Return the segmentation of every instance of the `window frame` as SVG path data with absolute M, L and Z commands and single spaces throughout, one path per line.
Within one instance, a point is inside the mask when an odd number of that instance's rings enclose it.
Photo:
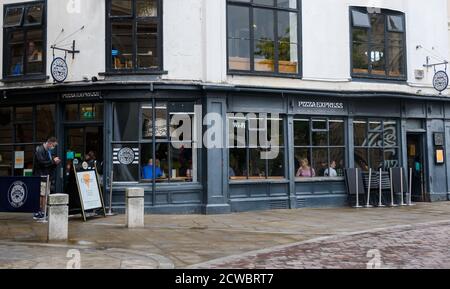
M 303 58 L 302 33 L 302 0 L 297 0 L 297 9 L 278 7 L 276 0 L 274 6 L 253 3 L 254 0 L 249 0 L 248 3 L 236 0 L 226 0 L 226 66 L 228 75 L 266 76 L 270 77 L 293 78 L 302 79 Z M 297 43 L 298 73 L 279 73 L 278 48 L 278 21 L 277 13 L 274 13 L 274 41 L 275 45 L 274 56 L 274 72 L 255 71 L 254 67 L 255 63 L 254 50 L 254 45 L 255 41 L 254 34 L 254 30 L 250 28 L 253 26 L 253 10 L 257 8 L 269 9 L 274 12 L 282 11 L 296 13 L 297 15 Z M 229 60 L 229 31 L 228 20 L 229 14 L 228 10 L 229 6 L 234 6 L 249 7 L 249 22 L 250 38 L 249 42 L 250 50 L 250 70 L 242 70 L 230 69 Z
M 157 0 L 157 17 L 138 17 L 136 14 L 137 0 L 132 0 L 132 14 L 128 16 L 111 16 L 112 0 L 106 0 L 106 7 L 105 15 L 106 21 L 106 48 L 105 46 L 106 65 L 105 74 L 123 74 L 127 75 L 138 74 L 163 74 L 167 73 L 163 69 L 164 65 L 163 44 L 163 0 Z M 133 69 L 117 69 L 113 68 L 112 63 L 112 24 L 115 20 L 119 22 L 131 21 L 133 34 L 132 33 L 133 49 Z M 137 23 L 141 21 L 149 23 L 156 23 L 158 31 L 157 36 L 158 37 L 157 42 L 158 68 L 139 68 L 137 64 L 138 45 L 137 42 Z
M 192 164 L 191 181 L 185 182 L 173 181 L 171 176 L 172 164 L 172 150 L 175 149 L 172 145 L 173 142 L 171 138 L 170 127 L 171 129 L 170 120 L 171 113 L 170 106 L 171 103 L 192 103 L 194 106 L 199 104 L 198 100 L 158 99 L 153 98 L 148 100 L 141 100 L 131 101 L 138 103 L 138 134 L 136 140 L 116 140 L 113 134 L 110 144 L 111 149 L 113 150 L 115 146 L 130 146 L 139 148 L 139 154 L 138 175 L 136 181 L 114 181 L 114 184 L 124 185 L 128 183 L 133 184 L 159 186 L 166 186 L 183 184 L 192 185 L 200 184 L 201 180 L 201 151 L 197 146 L 192 134 L 191 140 L 182 141 L 191 144 L 193 162 Z M 143 163 L 142 154 L 142 149 L 143 145 L 150 145 L 152 152 L 152 159 L 156 159 L 156 153 L 155 149 L 158 144 L 168 144 L 167 158 L 168 166 L 167 177 L 168 175 L 167 181 L 162 182 L 158 182 L 156 177 L 150 180 L 143 179 L 142 174 Z M 158 138 L 156 134 L 156 126 L 152 126 L 152 136 L 148 139 L 143 137 L 143 111 L 145 106 L 152 106 L 152 122 L 155 124 L 157 105 L 161 103 L 166 103 L 166 123 L 167 137 L 163 138 Z M 115 112 L 115 106 L 121 103 L 121 100 L 113 103 L 112 108 L 113 112 L 112 113 L 113 122 L 114 124 Z M 185 112 L 192 117 L 195 117 L 195 109 L 194 111 Z M 196 155 L 195 164 L 194 163 L 194 154 Z M 114 164 L 112 164 L 112 170 L 114 170 Z M 193 125 L 192 130 L 195 129 Z M 195 149 L 197 152 L 193 153 Z M 112 129 L 114 132 L 114 127 Z
M 303 180 L 309 181 L 330 180 L 343 179 L 343 172 L 348 165 L 348 150 L 347 139 L 348 133 L 346 127 L 347 127 L 348 119 L 341 116 L 321 116 L 295 115 L 293 119 L 294 157 L 294 162 L 295 164 L 296 153 L 297 149 L 303 149 L 308 151 L 309 159 L 308 158 L 309 165 L 313 170 L 316 163 L 313 159 L 313 153 L 314 149 L 327 149 L 327 167 L 329 166 L 331 159 L 331 150 L 336 149 L 343 150 L 343 156 L 344 168 L 342 168 L 342 175 L 337 177 L 323 176 L 318 175 L 318 171 L 315 171 L 316 175 L 315 177 L 296 177 L 299 168 L 295 167 L 294 170 L 295 182 L 305 181 Z M 295 142 L 295 128 L 296 122 L 302 122 L 300 121 L 306 122 L 307 120 L 309 126 L 308 141 L 308 145 L 297 145 Z M 330 123 L 336 121 L 343 122 L 343 145 L 331 145 L 330 138 Z M 327 132 L 327 145 L 313 145 L 313 134 L 317 132 Z M 317 129 L 313 127 L 314 121 L 320 121 L 322 120 L 326 120 L 326 129 Z
M 353 11 L 364 12 L 369 15 L 369 22 L 371 13 L 366 10 L 370 7 L 354 6 L 349 6 L 349 28 L 350 40 L 349 44 L 350 48 L 350 74 L 353 79 L 382 80 L 386 81 L 399 82 L 403 83 L 407 81 L 408 77 L 408 67 L 407 62 L 408 60 L 406 38 L 407 31 L 406 22 L 406 14 L 400 11 L 385 9 L 380 9 L 380 15 L 383 15 L 384 19 L 384 42 L 385 64 L 385 75 L 377 75 L 371 73 L 372 67 L 371 69 L 370 53 L 367 54 L 368 65 L 367 69 L 368 73 L 354 73 L 353 48 L 353 30 L 354 28 L 366 30 L 368 35 L 368 51 L 370 52 L 373 45 L 372 38 L 372 27 L 353 26 Z M 389 46 L 389 33 L 398 33 L 402 34 L 403 63 L 402 68 L 404 72 L 404 76 L 389 76 L 389 61 L 390 57 L 388 48 Z M 403 32 L 393 31 L 389 31 L 388 26 L 388 16 L 402 16 Z
M 278 145 L 279 150 L 283 153 L 283 176 L 269 176 L 270 165 L 269 162 L 274 160 L 265 159 L 264 162 L 265 173 L 264 177 L 251 176 L 250 170 L 251 154 L 251 150 L 263 150 L 268 148 L 263 148 L 260 143 L 256 146 L 251 145 L 249 140 L 250 130 L 250 126 L 249 121 L 251 116 L 244 113 L 245 123 L 245 145 L 241 145 L 235 144 L 237 141 L 236 137 L 234 140 L 235 142 L 232 147 L 229 143 L 229 137 L 230 131 L 227 132 L 227 139 L 226 139 L 228 155 L 228 163 L 231 168 L 231 151 L 235 149 L 240 149 L 245 150 L 245 162 L 246 175 L 230 177 L 228 170 L 227 173 L 229 183 L 238 182 L 248 182 L 257 181 L 270 182 L 285 181 L 288 179 L 287 146 L 286 142 L 287 134 L 286 125 L 287 121 L 286 116 L 281 113 L 278 118 L 281 122 L 279 129 L 284 129 L 279 134 L 284 137 L 279 141 L 283 143 Z M 260 119 L 264 119 L 258 112 L 256 118 L 257 129 L 253 128 L 255 132 L 260 130 L 259 125 Z M 230 119 L 240 119 L 242 118 L 235 115 L 241 113 L 236 113 L 231 116 L 227 115 L 227 123 L 230 124 Z M 267 116 L 266 133 L 268 132 L 269 121 L 275 119 L 268 114 Z M 259 142 L 259 135 L 258 137 L 258 144 Z M 268 133 L 267 136 L 270 137 Z M 234 127 L 233 132 L 234 134 Z
M 356 154 L 356 150 L 361 149 L 367 150 L 366 158 L 367 160 L 367 165 L 369 169 L 372 168 L 371 160 L 370 155 L 371 150 L 376 149 L 381 149 L 383 156 L 383 172 L 385 168 L 386 156 L 386 150 L 393 149 L 397 151 L 398 159 L 397 157 L 398 166 L 401 166 L 402 160 L 402 148 L 400 134 L 400 120 L 397 118 L 387 118 L 365 117 L 355 117 L 353 120 L 353 124 L 356 122 L 365 122 L 365 129 L 366 133 L 365 135 L 365 139 L 369 139 L 369 135 L 372 133 L 377 133 L 381 134 L 383 138 L 381 147 L 371 146 L 368 144 L 364 146 L 362 145 L 357 145 L 356 142 L 355 125 L 353 125 L 354 130 L 353 135 L 353 142 L 354 148 L 353 152 L 354 156 L 354 164 L 351 165 L 354 167 L 358 167 L 355 156 Z M 385 122 L 395 121 L 396 133 L 396 146 L 390 147 L 385 145 Z M 376 130 L 370 129 L 370 122 L 380 122 L 382 127 L 381 130 Z
M 5 16 L 8 8 L 23 8 L 20 24 L 15 26 L 3 26 L 3 50 L 2 81 L 12 81 L 35 80 L 44 80 L 48 78 L 46 75 L 47 73 L 47 0 L 40 0 L 36 1 L 16 3 L 3 5 L 3 16 Z M 27 72 L 27 62 L 25 57 L 27 49 L 26 44 L 28 39 L 27 34 L 34 30 L 42 30 L 42 71 L 37 73 L 23 73 Z M 23 70 L 21 75 L 15 75 L 9 74 L 9 66 L 11 59 L 8 38 L 14 32 L 23 32 L 24 53 Z M 43 9 L 41 23 L 39 24 L 25 24 L 25 17 L 30 7 L 41 4 Z

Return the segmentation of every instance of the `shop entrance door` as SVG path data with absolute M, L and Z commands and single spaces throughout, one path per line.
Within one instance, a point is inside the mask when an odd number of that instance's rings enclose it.
M 87 126 L 67 126 L 65 129 L 64 156 L 64 191 L 70 194 L 70 188 L 75 187 L 71 183 L 73 180 L 73 164 L 81 163 L 86 160 L 88 154 L 89 155 L 94 156 L 96 161 L 98 171 L 100 175 L 102 174 L 103 164 L 103 125 L 89 125 Z
M 408 175 L 411 168 L 412 170 L 412 202 L 425 202 L 429 201 L 429 199 L 426 188 L 425 167 L 424 148 L 424 134 L 408 134 L 407 137 L 408 164 Z

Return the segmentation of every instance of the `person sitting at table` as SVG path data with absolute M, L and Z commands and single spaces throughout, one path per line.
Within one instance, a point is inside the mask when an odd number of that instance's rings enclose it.
M 305 158 L 300 161 L 300 167 L 297 172 L 296 175 L 296 177 L 315 177 L 316 175 L 315 170 L 309 166 L 309 164 L 308 159 Z
M 148 164 L 142 168 L 142 175 L 143 179 L 153 180 L 153 159 L 149 159 Z M 158 159 L 156 161 L 155 172 L 156 178 L 161 178 L 163 175 L 163 173 L 160 167 L 160 163 Z

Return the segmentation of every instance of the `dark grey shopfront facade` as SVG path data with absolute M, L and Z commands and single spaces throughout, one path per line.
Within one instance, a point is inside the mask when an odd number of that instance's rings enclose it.
M 69 143 L 84 136 L 79 153 L 84 154 L 91 144 L 88 139 L 95 135 L 98 139 L 98 159 L 103 161 L 102 169 L 105 200 L 109 200 L 108 195 L 110 188 L 109 172 L 114 171 L 113 194 L 113 210 L 124 212 L 125 187 L 144 187 L 146 193 L 145 204 L 147 213 L 227 213 L 239 211 L 337 206 L 348 206 L 349 202 L 342 170 L 357 166 L 374 169 L 401 166 L 407 168 L 415 161 L 420 163 L 421 177 L 416 201 L 447 201 L 450 197 L 450 104 L 446 97 L 413 95 L 390 93 L 302 91 L 259 88 L 155 83 L 128 84 L 98 84 L 74 86 L 65 84 L 46 88 L 3 90 L 0 105 L 3 110 L 1 123 L 2 131 L 13 135 L 11 143 L 1 142 L 3 174 L 15 174 L 12 155 L 19 145 L 15 138 L 17 127 L 14 116 L 17 107 L 32 107 L 33 122 L 36 123 L 37 105 L 54 105 L 54 130 L 59 140 L 58 155 L 68 157 Z M 170 130 L 170 122 L 161 124 L 157 122 L 183 112 L 194 118 L 194 106 L 201 107 L 203 117 L 208 113 L 220 115 L 223 129 L 228 126 L 230 114 L 277 114 L 281 122 L 281 153 L 277 161 L 261 163 L 259 173 L 253 173 L 251 148 L 244 148 L 240 151 L 226 148 L 197 148 L 180 152 L 173 149 L 163 134 Z M 148 159 L 160 160 L 165 181 L 144 180 L 141 172 Z M 299 159 L 307 159 L 316 172 L 314 177 L 299 177 Z M 134 151 L 136 159 L 127 164 L 118 162 L 118 151 L 125 147 Z M 324 176 L 320 167 L 332 161 L 337 163 L 337 176 Z M 58 169 L 58 191 L 64 191 L 64 166 Z M 435 154 L 438 147 L 444 149 L 444 164 L 437 164 Z M 445 144 L 437 147 L 434 140 L 436 133 L 444 133 Z M 68 118 L 69 107 L 77 107 L 78 117 Z M 34 132 L 33 141 L 26 144 L 29 148 L 41 141 Z M 148 133 L 144 133 L 149 122 L 155 124 Z M 223 130 L 222 139 L 227 140 L 227 131 Z M 183 142 L 192 143 L 194 139 L 184 139 Z M 203 125 L 202 135 L 209 127 Z M 95 111 L 95 117 L 85 113 Z M 76 133 L 75 138 L 68 138 L 72 133 Z M 122 112 L 131 109 L 128 114 Z

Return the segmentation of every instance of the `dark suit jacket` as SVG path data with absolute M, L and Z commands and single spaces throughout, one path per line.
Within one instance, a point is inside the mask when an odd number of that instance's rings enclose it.
M 34 170 L 33 171 L 35 176 L 43 176 L 50 175 L 50 178 L 53 180 L 56 167 L 56 165 L 52 159 L 50 157 L 48 152 L 44 147 L 43 145 L 39 145 L 36 149 L 35 154 L 34 166 Z

